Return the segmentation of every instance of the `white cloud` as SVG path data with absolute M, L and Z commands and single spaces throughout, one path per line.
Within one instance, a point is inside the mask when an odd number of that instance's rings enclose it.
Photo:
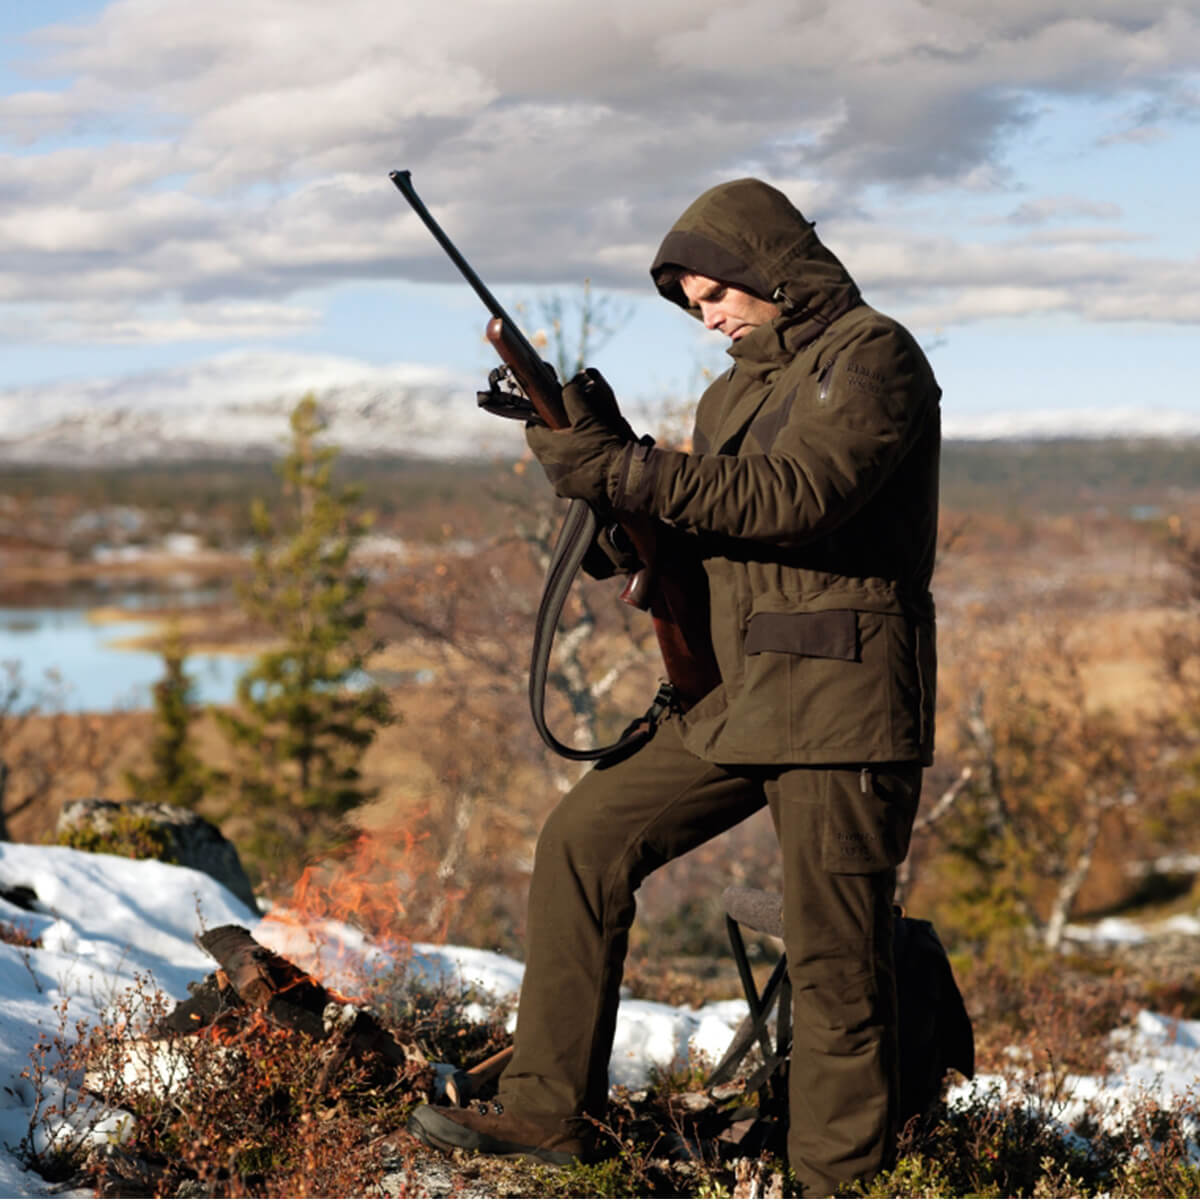
M 1129 239 L 1104 230 L 1069 228 L 1054 234 L 1041 229 L 1012 240 L 967 244 L 948 236 L 925 236 L 853 222 L 835 222 L 825 231 L 831 248 L 852 247 L 855 274 L 869 301 L 923 330 L 997 318 L 1059 314 L 1100 322 L 1136 321 L 1191 324 L 1200 321 L 1200 309 L 1194 281 L 1200 271 L 1200 262 L 1131 253 Z
M 179 342 L 264 339 L 290 336 L 315 326 L 321 314 L 311 307 L 247 301 L 226 301 L 139 306 L 113 303 L 107 298 L 102 301 L 73 301 L 31 309 L 25 306 L 0 307 L 0 337 L 27 345 L 84 342 L 112 344 L 163 344 Z
M 1010 213 L 1006 219 L 1010 223 L 1016 225 L 1039 225 L 1059 219 L 1081 217 L 1103 220 L 1115 220 L 1121 216 L 1120 207 L 1116 204 L 1092 201 L 1084 197 L 1069 195 L 1048 195 L 1025 201 Z
M 437 6 L 362 0 L 206 0 L 114 0 L 90 23 L 54 26 L 37 35 L 27 62 L 41 76 L 30 90 L 0 100 L 0 126 L 14 152 L 0 158 L 0 300 L 65 308 L 53 326 L 104 338 L 104 321 L 80 321 L 69 305 L 110 299 L 114 306 L 109 339 L 223 325 L 212 314 L 265 305 L 247 329 L 276 329 L 293 324 L 292 293 L 363 278 L 445 279 L 447 264 L 386 181 L 387 169 L 407 166 L 431 206 L 491 281 L 637 283 L 664 227 L 703 188 L 734 174 L 757 173 L 778 182 L 812 211 L 867 215 L 879 184 L 909 195 L 936 182 L 985 193 L 1010 184 L 1002 151 L 1013 132 L 1030 126 L 1046 96 L 1128 97 L 1119 138 L 1149 137 L 1197 104 L 1190 80 L 1200 68 L 1200 12 L 1165 0 L 1090 0 L 1070 6 L 1045 0 L 794 0 L 614 0 L 603 7 L 552 0 L 469 0 Z M 908 295 L 919 286 L 960 289 L 963 313 L 1005 312 L 1023 287 L 1088 312 L 1077 283 L 1089 274 L 1070 223 L 1121 217 L 1103 198 L 1024 197 L 1011 220 L 1058 230 L 1032 255 L 1026 243 L 941 244 L 938 249 L 972 277 L 944 280 L 883 220 L 868 224 L 849 265 Z M 1087 251 L 1108 282 L 1180 321 L 1191 308 L 1170 290 L 1154 302 L 1166 263 Z

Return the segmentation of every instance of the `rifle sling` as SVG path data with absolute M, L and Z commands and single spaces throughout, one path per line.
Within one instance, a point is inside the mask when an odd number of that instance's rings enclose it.
M 582 749 L 567 746 L 558 740 L 550 730 L 545 717 L 545 698 L 551 649 L 565 602 L 584 558 L 595 537 L 598 525 L 597 516 L 587 501 L 572 500 L 563 521 L 549 563 L 535 622 L 529 677 L 530 708 L 534 725 L 545 744 L 558 755 L 573 761 L 593 761 L 630 752 L 649 738 L 659 717 L 675 704 L 674 690 L 669 683 L 662 685 L 647 712 L 628 726 L 616 741 L 605 747 Z

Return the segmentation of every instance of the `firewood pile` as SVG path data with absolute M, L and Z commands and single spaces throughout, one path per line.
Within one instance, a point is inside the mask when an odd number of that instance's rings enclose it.
M 215 971 L 190 989 L 191 995 L 155 1024 L 149 1038 L 162 1039 L 206 1032 L 232 1044 L 260 1021 L 273 1028 L 302 1034 L 327 1046 L 324 1066 L 313 1090 L 320 1095 L 348 1058 L 374 1065 L 385 1078 L 404 1072 L 431 1100 L 460 1105 L 489 1095 L 512 1054 L 511 1045 L 466 1070 L 432 1063 L 415 1043 L 398 1040 L 368 1008 L 335 994 L 287 959 L 257 942 L 243 926 L 225 925 L 196 936 L 197 943 L 218 965 Z M 677 1097 L 677 1103 L 716 1140 L 742 1148 L 767 1140 L 757 1110 L 731 1109 L 727 1103 L 744 1090 L 744 1078 L 733 1083 Z

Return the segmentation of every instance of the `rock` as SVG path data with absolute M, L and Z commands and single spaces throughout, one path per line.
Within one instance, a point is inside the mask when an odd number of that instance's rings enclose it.
M 17 885 L 10 887 L 6 885 L 0 887 L 0 897 L 11 904 L 26 911 L 37 912 L 37 896 L 35 890 L 27 885 Z
M 202 871 L 223 885 L 257 913 L 257 906 L 251 885 L 235 847 L 212 823 L 190 810 L 168 804 L 134 800 L 116 801 L 100 798 L 83 798 L 66 802 L 59 815 L 56 830 L 59 840 L 73 840 L 63 835 L 72 835 L 91 834 L 100 841 L 109 838 L 125 843 L 133 842 L 129 826 L 134 823 L 138 829 L 161 838 L 163 853 L 155 855 L 153 849 L 135 856 L 144 857 L 154 856 Z

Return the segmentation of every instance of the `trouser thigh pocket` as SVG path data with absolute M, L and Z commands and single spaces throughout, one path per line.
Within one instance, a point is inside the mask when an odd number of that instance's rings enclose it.
M 822 867 L 831 873 L 864 874 L 895 868 L 907 853 L 920 793 L 921 767 L 915 763 L 888 764 L 827 771 L 822 817 Z

